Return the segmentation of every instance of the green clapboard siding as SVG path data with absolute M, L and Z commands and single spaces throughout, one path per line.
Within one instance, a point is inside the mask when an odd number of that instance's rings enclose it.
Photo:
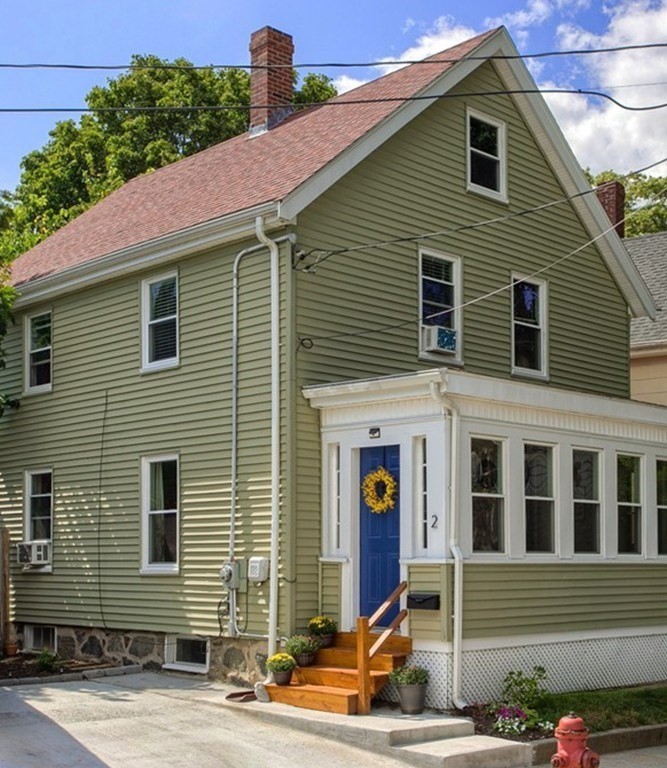
M 332 617 L 340 627 L 341 583 L 341 568 L 340 564 L 335 563 L 325 563 L 321 565 L 322 570 L 321 603 L 321 613 Z
M 440 594 L 440 611 L 414 609 L 409 611 L 410 635 L 414 640 L 447 641 L 451 639 L 451 628 L 450 624 L 451 608 L 451 577 L 452 571 L 451 567 L 440 564 L 428 565 L 419 565 L 408 566 L 408 592 L 427 592 Z
M 337 249 L 446 230 L 509 214 L 564 197 L 564 193 L 508 95 L 491 100 L 480 97 L 441 100 L 426 110 L 310 206 L 299 218 L 299 249 Z M 417 244 L 402 243 L 335 255 L 320 261 L 315 273 L 298 273 L 298 334 L 313 341 L 312 348 L 299 349 L 299 373 L 304 384 L 369 377 L 449 364 L 446 357 L 418 361 L 418 271 Z M 628 321 L 626 304 L 595 247 L 590 246 L 541 275 L 549 284 L 549 369 L 551 385 L 618 396 L 628 396 Z M 472 230 L 445 233 L 423 242 L 426 246 L 462 258 L 464 302 L 470 301 L 509 283 L 512 271 L 527 274 L 547 266 L 583 245 L 589 238 L 572 208 L 565 204 L 534 215 Z M 465 133 L 466 105 L 506 122 L 508 140 L 509 206 L 465 191 Z M 511 308 L 508 290 L 464 309 L 464 363 L 468 372 L 504 377 L 511 376 Z M 460 84 L 459 92 L 503 90 L 491 63 Z
M 12 579 L 18 621 L 92 625 L 176 632 L 218 632 L 218 603 L 224 596 L 217 572 L 229 554 L 230 508 L 231 336 L 232 262 L 241 245 L 186 259 L 178 264 L 181 362 L 177 369 L 140 375 L 140 280 L 161 273 L 152 270 L 53 300 L 54 392 L 23 397 L 21 408 L 0 420 L 0 521 L 10 528 L 12 543 L 23 539 L 23 471 L 45 467 L 53 468 L 55 489 L 53 573 L 24 572 L 14 565 Z M 265 252 L 246 257 L 241 270 L 239 473 L 236 557 L 270 554 L 270 402 L 269 261 Z M 174 452 L 180 456 L 180 574 L 172 576 L 140 575 L 140 457 Z M 239 624 L 252 633 L 267 631 L 268 583 L 248 586 L 248 599 L 239 599 Z M 17 392 L 21 386 L 21 315 L 7 339 L 8 366 L 2 375 L 2 391 Z M 288 631 L 289 581 L 281 581 L 280 630 Z M 306 573 L 294 565 L 290 550 L 283 547 L 280 574 Z M 289 471 L 287 425 L 283 423 L 282 470 Z M 289 523 L 284 512 L 281 538 L 284 543 Z M 286 487 L 282 509 L 293 505 Z M 282 297 L 289 271 L 282 269 Z M 317 582 L 316 563 L 310 577 L 313 585 Z M 283 382 L 287 363 L 283 344 Z M 316 606 L 316 586 L 311 588 Z
M 521 564 L 466 564 L 464 571 L 464 638 L 473 638 L 657 626 L 667 624 L 667 609 L 664 598 L 667 587 L 667 566 L 662 564 L 597 563 L 588 565 L 559 563 L 551 565 Z

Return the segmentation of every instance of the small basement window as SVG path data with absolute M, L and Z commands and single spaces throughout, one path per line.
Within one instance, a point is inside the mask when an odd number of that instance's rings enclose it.
M 169 635 L 165 639 L 165 661 L 164 668 L 204 674 L 208 672 L 209 666 L 209 642 L 207 638 L 195 636 Z
M 24 648 L 26 651 L 39 652 L 46 650 L 52 653 L 56 653 L 56 636 L 55 627 L 28 624 L 24 626 Z

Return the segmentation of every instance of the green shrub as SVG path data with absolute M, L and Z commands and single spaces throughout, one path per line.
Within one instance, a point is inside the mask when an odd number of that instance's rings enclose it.
M 423 685 L 427 684 L 429 677 L 428 671 L 422 667 L 411 665 L 404 665 L 390 672 L 389 677 L 390 682 L 396 685 Z

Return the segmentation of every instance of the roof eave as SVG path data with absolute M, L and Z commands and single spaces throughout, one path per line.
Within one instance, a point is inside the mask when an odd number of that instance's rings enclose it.
M 258 216 L 264 217 L 265 228 L 269 231 L 290 223 L 278 217 L 278 203 L 270 202 L 190 227 L 110 253 L 76 266 L 17 285 L 19 296 L 15 303 L 16 309 L 50 299 L 58 295 L 157 265 L 161 266 L 188 255 L 210 249 L 236 241 L 255 236 L 255 221 Z

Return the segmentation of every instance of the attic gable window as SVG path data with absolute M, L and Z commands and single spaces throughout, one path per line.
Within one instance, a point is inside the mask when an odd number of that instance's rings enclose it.
M 505 124 L 492 118 L 472 110 L 468 110 L 467 117 L 467 139 L 468 171 L 467 186 L 468 190 L 486 195 L 503 202 L 507 202 L 506 160 L 505 137 Z
M 26 346 L 26 359 L 25 368 L 26 372 L 25 391 L 30 393 L 47 392 L 52 390 L 52 321 L 51 312 L 44 312 L 26 318 L 25 338 Z
M 142 281 L 142 371 L 160 370 L 178 365 L 179 360 L 178 343 L 178 277 L 175 272 Z

